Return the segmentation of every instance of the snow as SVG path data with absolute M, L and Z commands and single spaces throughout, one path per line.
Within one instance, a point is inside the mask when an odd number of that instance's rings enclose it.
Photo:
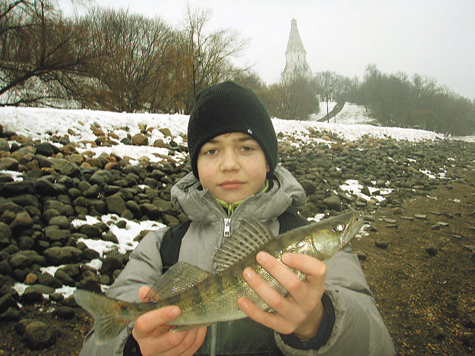
M 183 144 L 183 136 L 186 135 L 188 116 L 144 113 L 117 113 L 101 111 L 36 108 L 24 108 L 2 107 L 0 111 L 0 123 L 6 131 L 13 131 L 20 135 L 28 136 L 35 140 L 52 141 L 52 136 L 61 137 L 67 134 L 71 142 L 76 143 L 78 152 L 91 151 L 93 155 L 99 155 L 104 152 L 108 154 L 114 153 L 122 157 L 130 157 L 132 162 L 146 156 L 153 162 L 169 154 L 169 149 L 152 147 L 155 140 L 161 139 L 166 142 L 173 140 L 179 144 Z M 276 133 L 291 134 L 304 141 L 309 138 L 309 128 L 336 133 L 342 140 L 353 141 L 366 135 L 376 138 L 392 138 L 398 140 L 418 141 L 423 140 L 436 140 L 443 137 L 435 133 L 421 130 L 374 126 L 372 119 L 367 116 L 364 107 L 347 103 L 341 112 L 328 123 L 322 123 L 315 121 L 295 121 L 272 118 Z M 96 240 L 82 240 L 88 247 L 98 251 L 101 256 L 113 249 L 123 253 L 134 249 L 138 243 L 133 240 L 141 231 L 162 228 L 164 225 L 151 221 L 138 222 L 126 221 L 126 228 L 119 228 L 110 221 L 125 220 L 117 215 L 109 214 L 101 217 L 102 222 L 106 223 L 119 240 L 119 244 Z M 117 143 L 128 135 L 133 136 L 143 130 L 152 128 L 148 146 L 133 146 L 120 144 L 112 147 L 94 147 L 90 144 L 97 138 L 91 130 L 91 126 L 100 126 L 106 135 L 113 133 L 118 136 Z M 385 195 L 390 193 L 390 189 L 380 189 L 380 195 L 369 197 L 360 192 L 362 187 L 358 181 L 348 180 L 341 188 L 346 191 L 356 194 L 365 200 L 372 199 L 378 203 Z M 75 220 L 71 223 L 76 227 L 85 223 L 92 224 L 99 221 L 95 217 L 87 216 L 85 220 Z M 73 292 L 74 288 L 65 287 L 56 291 L 67 296 Z M 101 261 L 97 259 L 90 262 L 90 266 L 97 269 L 101 268 Z M 54 274 L 59 267 L 44 267 L 42 271 Z M 3 171 L 18 180 L 22 180 L 18 172 Z M 20 294 L 24 291 L 25 285 L 18 283 L 15 287 Z M 172 137 L 168 137 L 161 132 L 164 127 L 171 131 Z M 321 103 L 321 118 L 326 112 L 326 103 Z M 181 154 L 177 153 L 173 158 L 179 160 L 186 158 Z M 329 111 L 334 107 L 335 103 L 329 103 Z M 313 220 L 320 220 L 322 216 L 318 215 Z M 366 234 L 363 229 L 359 236 Z M 467 141 L 474 140 L 469 137 Z

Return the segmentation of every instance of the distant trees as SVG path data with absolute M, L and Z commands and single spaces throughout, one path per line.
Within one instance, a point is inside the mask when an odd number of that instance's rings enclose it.
M 371 114 L 384 126 L 416 127 L 445 134 L 458 135 L 474 134 L 475 130 L 475 106 L 470 100 L 460 97 L 446 88 L 438 86 L 435 80 L 415 74 L 411 81 L 406 74 L 401 72 L 389 75 L 380 72 L 375 65 L 368 65 L 363 82 L 353 88 L 352 92 L 348 94 L 347 99 L 366 106 L 371 110 Z
M 221 30 L 207 34 L 204 29 L 211 16 L 211 11 L 189 9 L 182 29 L 174 30 L 158 18 L 153 19 L 119 10 L 92 8 L 86 16 L 76 19 L 64 19 L 51 0 L 17 0 L 0 2 L 0 105 L 40 105 L 55 106 L 55 99 L 70 99 L 82 107 L 116 111 L 189 112 L 194 104 L 194 92 L 218 81 L 245 76 L 249 69 L 234 68 L 228 57 L 241 53 L 249 41 L 241 39 L 237 32 L 230 30 Z

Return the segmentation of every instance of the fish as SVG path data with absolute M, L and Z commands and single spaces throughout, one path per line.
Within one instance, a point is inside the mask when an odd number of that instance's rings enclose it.
M 287 296 L 287 291 L 263 268 L 256 261 L 257 252 L 264 251 L 275 257 L 280 263 L 283 255 L 287 253 L 294 253 L 312 256 L 323 262 L 327 261 L 350 242 L 363 225 L 363 219 L 358 211 L 352 210 L 340 215 L 299 227 L 284 233 L 274 236 L 267 225 L 257 220 L 243 222 L 223 243 L 215 254 L 213 261 L 216 266 L 215 272 L 211 273 L 186 263 L 177 263 L 161 276 L 159 280 L 146 296 L 147 303 L 131 303 L 109 298 L 102 294 L 79 289 L 73 293 L 77 304 L 94 316 L 94 331 L 96 343 L 101 344 L 115 337 L 130 323 L 146 312 L 170 305 L 177 305 L 181 310 L 180 316 L 168 324 L 174 327 L 173 331 L 180 331 L 209 325 L 219 322 L 231 321 L 248 317 L 238 306 L 237 302 L 240 297 L 246 297 L 262 310 L 272 311 L 266 303 L 252 290 L 243 277 L 244 268 L 250 267 L 271 286 L 283 296 Z M 307 276 L 300 271 L 290 268 L 302 281 Z

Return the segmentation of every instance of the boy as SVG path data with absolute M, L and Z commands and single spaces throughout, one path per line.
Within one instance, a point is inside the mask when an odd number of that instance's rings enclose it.
M 193 171 L 172 187 L 172 201 L 175 207 L 185 213 L 191 221 L 178 246 L 173 248 L 165 228 L 148 234 L 130 256 L 130 261 L 106 295 L 126 301 L 145 301 L 149 286 L 154 285 L 163 271 L 165 259 L 179 248 L 178 261 L 186 262 L 208 271 L 214 271 L 213 257 L 216 250 L 242 221 L 255 218 L 268 224 L 274 235 L 283 232 L 297 222 L 297 213 L 306 203 L 305 191 L 286 169 L 277 165 L 277 138 L 269 115 L 262 102 L 251 90 L 230 81 L 206 88 L 198 94 L 188 127 L 188 146 Z M 106 345 L 95 345 L 93 329 L 87 338 L 81 355 L 191 355 L 195 354 L 276 355 L 393 355 L 394 351 L 390 337 L 380 316 L 356 256 L 346 251 L 342 251 L 325 264 L 309 256 L 290 254 L 282 256 L 283 264 L 306 273 L 306 279 L 302 281 L 291 271 L 264 252 L 257 254 L 257 261 L 287 289 L 289 296 L 285 298 L 272 289 L 249 268 L 244 271 L 244 278 L 262 299 L 273 309 L 272 313 L 262 311 L 244 298 L 239 299 L 239 307 L 250 317 L 242 320 L 215 324 L 209 327 L 174 333 L 165 324 L 178 316 L 181 311 L 175 305 L 149 312 L 138 318 L 132 326 Z M 291 224 L 284 223 L 282 216 L 290 215 Z

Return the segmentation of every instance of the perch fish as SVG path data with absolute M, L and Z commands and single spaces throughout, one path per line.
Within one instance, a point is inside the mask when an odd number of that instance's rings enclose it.
M 256 261 L 257 252 L 265 251 L 280 261 L 284 253 L 298 253 L 312 256 L 323 262 L 329 259 L 350 242 L 363 225 L 363 220 L 359 213 L 353 210 L 344 214 L 297 228 L 274 237 L 267 225 L 257 221 L 245 222 L 225 241 L 213 258 L 217 268 L 214 275 L 186 263 L 177 263 L 161 276 L 159 281 L 147 295 L 148 303 L 129 303 L 109 298 L 103 295 L 83 290 L 75 291 L 74 296 L 78 304 L 93 315 L 96 342 L 103 343 L 115 337 L 131 322 L 148 311 L 170 305 L 177 305 L 181 310 L 180 316 L 169 324 L 176 326 L 176 330 L 181 330 L 208 325 L 219 322 L 236 320 L 247 317 L 238 306 L 237 302 L 240 297 L 245 297 L 263 310 L 270 310 L 264 301 L 252 290 L 243 277 L 244 268 L 251 267 L 270 285 L 282 295 L 286 295 L 287 291 L 265 270 Z M 305 277 L 305 273 L 292 269 L 302 281 Z

